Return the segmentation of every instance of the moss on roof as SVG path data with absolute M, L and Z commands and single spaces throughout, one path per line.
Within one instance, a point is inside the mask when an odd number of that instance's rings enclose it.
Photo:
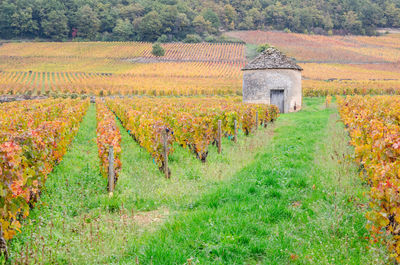
M 289 58 L 281 52 L 275 48 L 268 48 L 247 64 L 242 70 L 251 70 L 274 69 L 290 69 L 302 71 L 303 69 L 295 63 L 294 59 Z

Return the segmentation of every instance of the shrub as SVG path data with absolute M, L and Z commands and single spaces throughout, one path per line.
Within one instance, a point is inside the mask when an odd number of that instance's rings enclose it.
M 155 43 L 152 48 L 152 54 L 155 56 L 160 57 L 165 55 L 165 51 L 162 46 L 159 43 Z
M 167 35 L 164 34 L 160 36 L 157 40 L 157 42 L 164 43 L 168 42 L 168 38 Z
M 270 49 L 270 45 L 266 43 L 264 44 L 262 44 L 258 46 L 256 50 L 257 50 L 258 53 L 260 53 L 268 49 L 269 47 Z
M 209 36 L 205 37 L 205 41 L 208 42 L 214 43 L 218 41 L 216 36 L 212 35 L 207 35 Z
M 199 35 L 195 34 L 187 34 L 185 39 L 184 40 L 185 43 L 197 43 L 202 42 L 202 38 Z

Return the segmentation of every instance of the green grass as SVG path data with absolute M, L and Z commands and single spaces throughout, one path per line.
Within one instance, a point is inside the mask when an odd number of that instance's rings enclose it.
M 247 60 L 251 60 L 255 58 L 259 53 L 258 54 L 257 49 L 258 45 L 252 44 L 247 44 L 245 45 L 246 53 L 246 58 Z
M 365 199 L 362 195 L 365 190 L 357 177 L 356 167 L 352 163 L 338 164 L 338 161 L 351 152 L 346 145 L 346 135 L 336 122 L 335 111 L 320 109 L 321 99 L 310 99 L 306 101 L 308 105 L 302 112 L 284 115 L 280 118 L 274 133 L 274 137 L 257 156 L 256 160 L 241 170 L 228 182 L 211 190 L 194 203 L 192 208 L 180 212 L 160 230 L 151 235 L 143 242 L 137 242 L 124 261 L 129 264 L 136 258 L 143 264 L 182 264 L 191 262 L 193 264 L 285 264 L 289 263 L 302 264 L 385 264 L 384 251 L 380 249 L 367 249 L 368 242 L 365 238 L 368 234 L 365 228 L 366 221 L 359 206 L 365 204 Z M 334 148 L 339 157 L 329 157 Z
M 186 149 L 176 146 L 174 152 L 169 159 L 172 176 L 171 180 L 166 180 L 153 161 L 149 154 L 136 143 L 120 125 L 122 140 L 122 158 L 123 168 L 113 197 L 109 197 L 106 191 L 106 180 L 99 175 L 99 161 L 97 155 L 95 106 L 91 106 L 81 125 L 78 133 L 63 160 L 48 177 L 45 190 L 39 204 L 34 208 L 24 224 L 22 232 L 11 243 L 10 251 L 14 261 L 25 260 L 27 255 L 30 263 L 59 264 L 103 264 L 118 263 L 130 246 L 141 240 L 145 232 L 156 230 L 166 220 L 180 211 L 191 207 L 205 191 L 216 186 L 233 177 L 236 171 L 254 160 L 255 151 L 260 150 L 269 139 L 273 128 L 260 130 L 254 135 L 250 137 L 241 136 L 237 145 L 225 138 L 223 142 L 223 154 L 218 154 L 215 146 L 210 147 L 208 161 L 204 164 Z
M 25 222 L 21 233 L 11 242 L 10 250 L 14 263 L 43 264 L 136 264 L 136 259 L 142 264 L 332 264 L 385 264 L 385 250 L 377 246 L 367 249 L 364 212 L 366 199 L 363 194 L 367 189 L 358 179 L 357 167 L 347 157 L 353 152 L 347 145 L 347 135 L 337 120 L 337 111 L 323 108 L 324 99 L 305 99 L 306 107 L 301 112 L 282 115 L 275 124 L 249 137 L 241 136 L 237 145 L 227 139 L 223 139 L 223 154 L 218 154 L 215 146 L 211 146 L 207 163 L 203 164 L 186 149 L 176 146 L 170 160 L 172 179 L 166 180 L 147 152 L 136 143 L 120 125 L 122 136 L 122 171 L 113 197 L 109 197 L 106 191 L 106 180 L 99 175 L 96 139 L 95 107 L 91 106 L 81 125 L 79 132 L 63 160 L 49 176 L 40 202 Z

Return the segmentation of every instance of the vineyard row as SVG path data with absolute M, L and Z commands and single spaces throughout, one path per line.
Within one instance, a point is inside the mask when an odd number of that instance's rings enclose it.
M 0 56 L 48 57 L 49 54 L 57 57 L 118 58 L 135 58 L 137 57 L 152 58 L 156 57 L 152 54 L 152 43 L 140 42 L 80 42 L 48 43 L 44 42 L 30 43 L 26 42 L 24 43 L 6 43 L 0 46 Z M 161 44 L 165 51 L 165 55 L 161 58 L 185 61 L 190 60 L 194 61 L 198 60 L 203 61 L 223 60 L 230 61 L 245 61 L 245 45 L 236 43 L 197 43 L 193 44 L 183 43 L 168 43 Z
M 360 166 L 362 176 L 368 183 L 371 187 L 370 192 L 370 209 L 367 214 L 367 219 L 371 222 L 367 225 L 371 232 L 372 240 L 376 242 L 381 239 L 385 241 L 396 260 L 400 263 L 400 163 L 399 159 L 400 153 L 400 97 L 396 96 L 363 97 L 359 96 L 339 98 L 338 101 L 341 118 L 346 126 L 351 138 L 351 143 L 355 148 L 355 157 Z
M 56 96 L 62 94 L 74 94 L 103 96 L 110 95 L 135 95 L 168 96 L 217 95 L 241 95 L 242 91 L 242 79 L 229 74 L 220 76 L 211 74 L 208 76 L 203 75 L 195 76 L 173 76 L 163 75 L 160 71 L 158 74 L 150 75 L 117 74 L 97 73 L 46 72 L 0 72 L 0 94 L 17 95 L 45 95 Z M 314 97 L 330 95 L 369 95 L 400 94 L 400 80 L 334 80 L 330 81 L 314 80 L 303 80 L 303 96 Z
M 198 159 L 205 162 L 208 155 L 208 146 L 212 143 L 221 145 L 221 135 L 233 139 L 237 129 L 241 129 L 246 136 L 252 133 L 259 124 L 265 126 L 278 117 L 278 110 L 276 106 L 260 104 L 245 104 L 234 100 L 224 99 L 192 99 L 183 99 L 171 98 L 169 99 L 107 99 L 106 104 L 117 116 L 121 121 L 124 127 L 140 145 L 150 153 L 161 171 L 165 172 L 168 178 L 171 175 L 167 166 L 168 157 L 173 151 L 173 144 L 176 143 L 194 153 Z
M 168 165 L 168 157 L 174 150 L 177 144 L 195 154 L 202 162 L 206 162 L 209 145 L 216 144 L 221 152 L 221 140 L 223 136 L 237 141 L 239 130 L 246 135 L 252 134 L 260 125 L 266 126 L 278 117 L 278 110 L 276 106 L 248 104 L 241 103 L 238 98 L 224 99 L 207 98 L 199 99 L 146 99 L 108 99 L 104 101 L 100 99 L 96 101 L 97 139 L 98 153 L 100 160 L 100 174 L 108 179 L 108 190 L 112 191 L 117 181 L 122 168 L 121 157 L 121 135 L 117 125 L 115 113 L 123 125 L 138 143 L 142 147 L 150 153 L 155 162 L 168 178 L 172 175 Z M 89 106 L 89 100 L 71 99 L 47 99 L 0 104 L 0 157 L 1 187 L 3 192 L 0 196 L 1 206 L 0 210 L 1 238 L 8 241 L 21 229 L 20 220 L 28 216 L 30 209 L 36 202 L 49 174 L 55 165 L 59 163 L 77 132 L 81 121 Z
M 75 100 L 70 99 L 64 100 L 59 99 L 55 100 L 42 100 L 8 103 L 0 105 L 1 132 L 0 137 L 0 172 L 1 179 L 0 183 L 2 192 L 0 196 L 0 220 L 2 236 L 5 240 L 11 239 L 20 228 L 20 218 L 29 215 L 29 210 L 37 199 L 48 175 L 56 164 L 60 162 L 67 149 L 67 147 L 77 132 L 81 121 L 89 105 L 89 101 Z

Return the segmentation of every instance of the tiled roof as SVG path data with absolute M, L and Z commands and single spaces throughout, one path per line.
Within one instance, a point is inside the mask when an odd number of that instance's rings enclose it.
M 302 71 L 303 69 L 295 63 L 294 59 L 289 58 L 285 55 L 275 48 L 268 48 L 247 64 L 242 70 L 250 70 L 273 69 L 292 69 Z

